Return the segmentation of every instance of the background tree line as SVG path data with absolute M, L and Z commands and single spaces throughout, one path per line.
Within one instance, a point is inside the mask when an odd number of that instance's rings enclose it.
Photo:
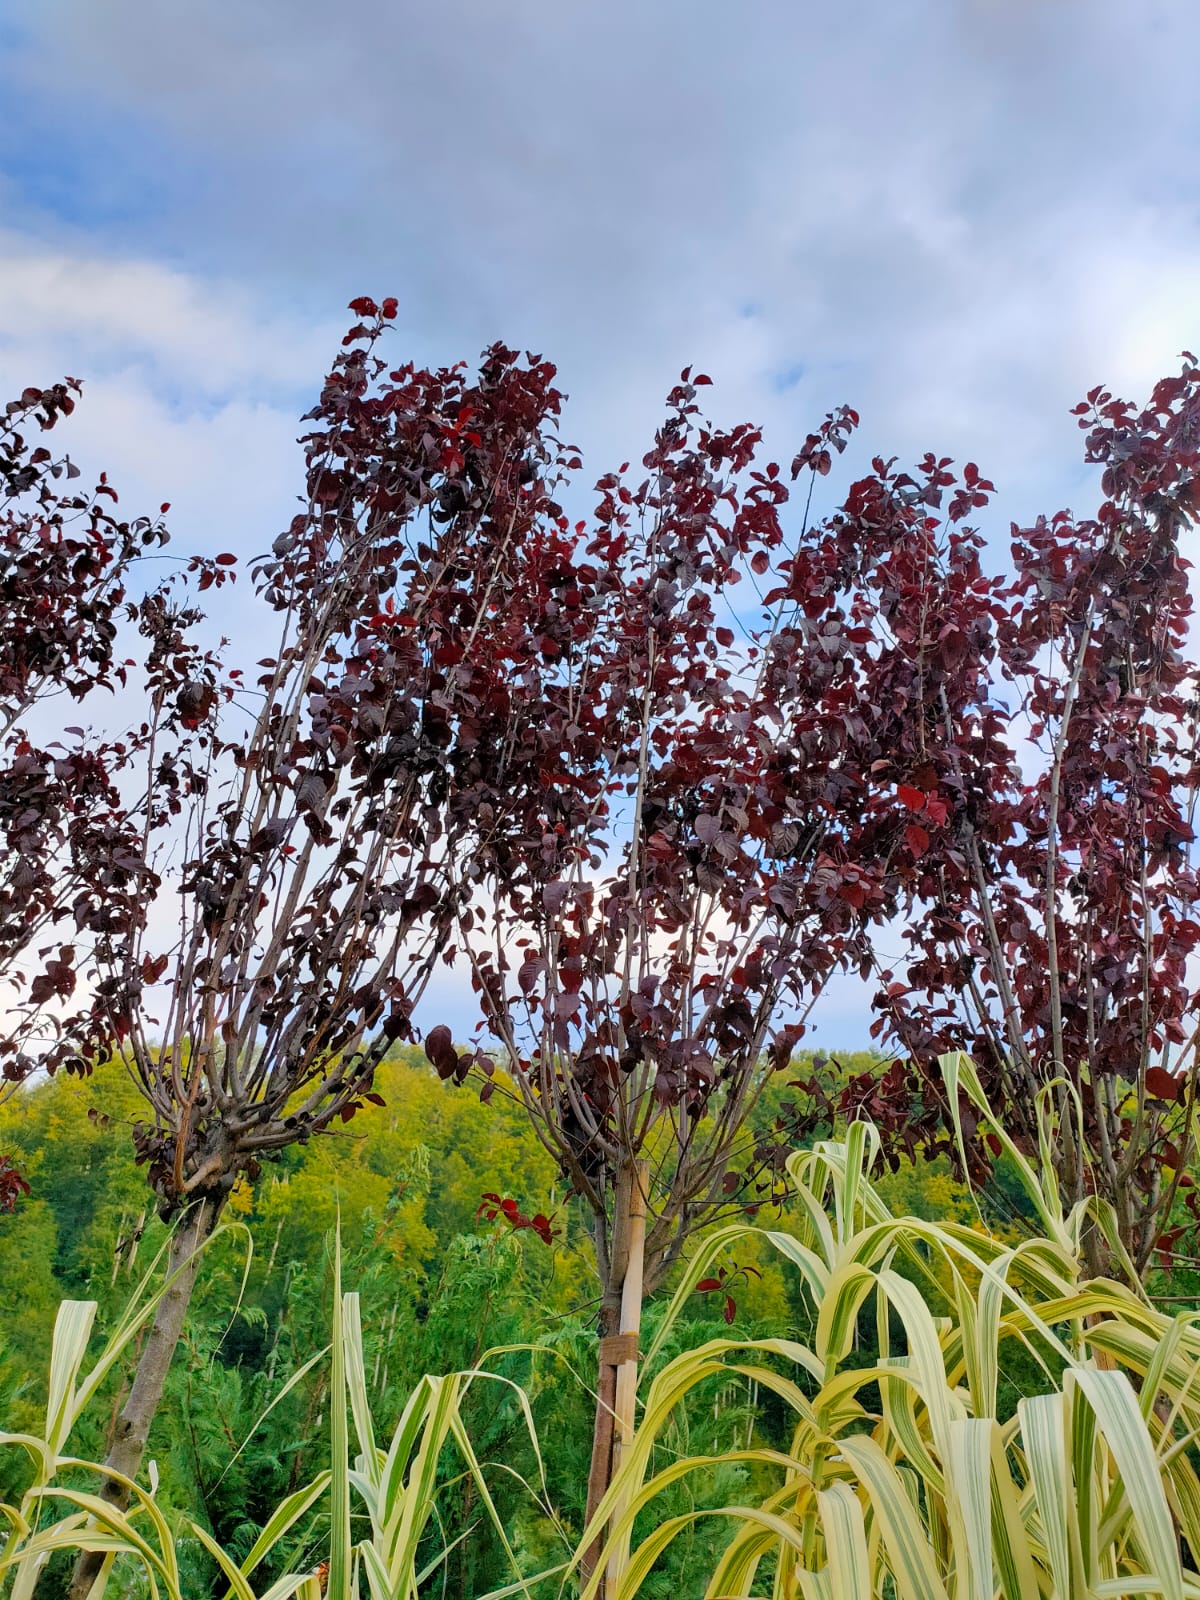
M 228 1212 L 247 1232 L 232 1231 L 205 1261 L 148 1449 L 159 1470 L 163 1505 L 196 1516 L 232 1551 L 246 1551 L 272 1508 L 325 1465 L 328 1370 L 322 1362 L 277 1399 L 327 1340 L 332 1275 L 329 1242 L 340 1217 L 345 1280 L 361 1290 L 373 1403 L 381 1427 L 390 1425 L 420 1375 L 486 1364 L 526 1385 L 543 1442 L 552 1503 L 567 1531 L 581 1532 L 591 1438 L 596 1283 L 590 1231 L 519 1107 L 502 1094 L 482 1105 L 476 1092 L 441 1081 L 421 1052 L 408 1048 L 383 1061 L 375 1084 L 385 1105 L 367 1107 L 344 1131 L 284 1150 L 256 1185 L 234 1189 Z M 62 1298 L 96 1298 L 105 1321 L 114 1319 L 167 1234 L 148 1199 L 128 1131 L 141 1102 L 122 1065 L 109 1061 L 84 1081 L 63 1076 L 28 1087 L 0 1108 L 0 1144 L 28 1175 L 32 1190 L 0 1227 L 0 1429 L 19 1432 L 33 1426 L 43 1399 L 45 1355 L 58 1303 Z M 727 1262 L 735 1311 L 727 1324 L 723 1291 L 694 1295 L 689 1317 L 672 1338 L 670 1351 L 725 1333 L 803 1336 L 814 1314 L 768 1252 L 748 1247 Z M 766 1397 L 727 1382 L 715 1388 L 680 1448 L 710 1451 L 771 1439 L 784 1420 Z M 442 1501 L 450 1538 L 473 1526 L 452 1563 L 451 1590 L 469 1595 L 505 1581 L 504 1554 L 464 1483 Z M 883 1184 L 899 1210 L 969 1222 L 975 1214 L 967 1192 L 943 1163 L 901 1163 Z M 473 1399 L 472 1435 L 481 1454 L 532 1479 L 534 1463 L 517 1407 L 482 1389 Z M 559 1537 L 513 1478 L 501 1472 L 494 1488 L 534 1571 Z M 108 1384 L 79 1442 L 82 1454 L 99 1455 L 128 1381 L 126 1372 Z M 705 1568 L 710 1542 L 700 1537 L 675 1549 L 661 1582 L 663 1594 Z M 480 1208 L 485 1192 L 516 1201 L 524 1218 L 545 1212 L 554 1232 L 549 1242 Z M 757 1115 L 763 1141 L 777 1140 L 785 1106 L 803 1093 L 779 1078 Z M 878 1068 L 874 1057 L 848 1055 L 822 1069 L 831 1080 Z M 772 1179 L 763 1179 L 759 1221 L 788 1228 L 788 1211 L 773 1204 Z M 739 1467 L 713 1475 L 712 1504 L 721 1504 L 741 1485 Z M 12 1454 L 4 1458 L 0 1498 L 16 1499 L 22 1468 Z M 189 1547 L 197 1582 L 207 1582 L 208 1560 L 198 1546 Z M 323 1535 L 319 1521 L 306 1531 L 315 1546 Z M 864 1325 L 863 1361 L 870 1359 L 870 1330 Z M 801 1083 L 812 1061 L 796 1061 Z

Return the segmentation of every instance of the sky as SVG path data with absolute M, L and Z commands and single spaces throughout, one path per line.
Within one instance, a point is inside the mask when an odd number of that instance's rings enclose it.
M 867 453 L 975 459 L 1000 491 L 986 526 L 1001 552 L 1009 522 L 1093 499 L 1070 406 L 1097 382 L 1138 399 L 1200 339 L 1200 111 L 1194 89 L 1200 14 L 1193 0 L 854 0 L 829 8 L 782 0 L 438 0 L 359 0 L 347 8 L 294 0 L 6 0 L 0 9 L 0 386 L 83 378 L 86 398 L 63 441 L 86 470 L 107 469 L 131 513 L 167 502 L 180 548 L 259 554 L 287 520 L 302 482 L 298 416 L 311 405 L 357 294 L 399 298 L 395 359 L 452 362 L 499 338 L 555 360 L 569 399 L 566 428 L 597 475 L 647 449 L 664 395 L 689 362 L 713 375 L 710 409 L 721 421 L 761 421 L 773 454 L 786 462 L 812 425 L 843 401 L 860 410 Z M 863 992 L 848 979 L 821 1003 L 821 1042 L 846 1048 L 867 1043 Z M 435 998 L 454 1009 L 451 980 Z

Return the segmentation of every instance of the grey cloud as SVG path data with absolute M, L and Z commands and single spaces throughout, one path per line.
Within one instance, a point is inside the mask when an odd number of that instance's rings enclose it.
M 776 422 L 783 440 L 843 398 L 859 404 L 878 445 L 903 451 L 945 441 L 1035 485 L 1063 450 L 1062 407 L 1108 370 L 1127 316 L 1153 293 L 1162 243 L 1151 225 L 1131 274 L 1127 236 L 1153 216 L 1184 253 L 1195 249 L 1195 110 L 1188 77 L 1200 30 L 1189 9 L 1152 0 L 1134 13 L 1122 0 L 952 0 L 846 6 L 822 14 L 777 0 L 753 4 L 445 0 L 433 6 L 370 0 L 339 12 L 314 0 L 196 1 L 185 13 L 139 0 L 42 0 L 26 9 L 25 74 L 52 94 L 82 96 L 83 115 L 133 115 L 164 135 L 140 152 L 158 187 L 170 162 L 189 174 L 166 210 L 144 226 L 146 248 L 253 281 L 265 300 L 282 293 L 323 312 L 363 289 L 402 295 L 405 342 L 420 359 L 456 357 L 499 335 L 552 354 L 576 396 L 574 429 L 596 453 L 625 453 L 640 442 L 667 384 L 686 360 L 718 368 L 722 399 Z M 1123 249 L 1130 304 L 1104 291 L 1111 245 Z M 801 364 L 805 378 L 781 393 L 772 375 Z M 1185 342 L 1192 304 L 1161 357 Z M 1110 321 L 1087 321 L 1095 300 Z

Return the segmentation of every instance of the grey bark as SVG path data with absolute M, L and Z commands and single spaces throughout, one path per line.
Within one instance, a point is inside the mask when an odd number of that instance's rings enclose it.
M 130 1391 L 113 1430 L 105 1466 L 132 1480 L 140 1469 L 153 1419 L 160 1403 L 173 1354 L 180 1339 L 198 1271 L 201 1247 L 214 1229 L 223 1204 L 223 1197 L 206 1197 L 195 1202 L 181 1220 L 171 1243 L 168 1260 L 169 1285 L 158 1304 L 138 1365 Z M 105 1559 L 103 1552 L 80 1550 L 68 1592 L 69 1600 L 86 1600 Z M 115 1479 L 106 1478 L 99 1494 L 108 1503 L 123 1510 L 129 1503 L 129 1491 Z

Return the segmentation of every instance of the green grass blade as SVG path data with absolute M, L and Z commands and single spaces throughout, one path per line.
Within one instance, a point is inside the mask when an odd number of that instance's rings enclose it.
M 290 1600 L 294 1594 L 300 1600 L 323 1600 L 320 1580 L 313 1574 L 288 1574 L 276 1581 L 262 1596 L 260 1600 Z
M 868 1268 L 849 1260 L 831 1274 L 819 1308 L 815 1340 L 817 1354 L 825 1365 L 825 1375 L 830 1376 L 845 1359 L 853 1345 L 859 1311 L 864 1301 L 876 1286 L 876 1277 Z
M 870 1560 L 861 1505 L 850 1487 L 843 1483 L 835 1483 L 828 1490 L 818 1491 L 816 1498 L 824 1532 L 831 1592 L 838 1600 L 872 1600 L 873 1592 Z
M 46 1444 L 55 1457 L 61 1453 L 75 1417 L 74 1399 L 97 1308 L 95 1301 L 68 1301 L 59 1306 L 51 1342 L 51 1356 L 46 1417 Z
M 1113 1456 L 1120 1483 L 1128 1502 L 1154 1578 L 1165 1600 L 1183 1600 L 1184 1586 L 1177 1541 L 1154 1447 L 1131 1384 L 1122 1372 L 1075 1368 L 1066 1375 L 1067 1384 L 1077 1387 L 1094 1413 L 1097 1424 Z
M 946 1464 L 946 1481 L 952 1517 L 957 1526 L 957 1557 L 960 1567 L 966 1568 L 967 1582 L 955 1591 L 965 1600 L 992 1600 L 994 1592 L 992 1546 L 991 1444 L 994 1424 L 990 1419 L 962 1418 L 950 1423 Z
M 1034 1558 L 1026 1525 L 1021 1513 L 1021 1502 L 1009 1467 L 1003 1435 L 999 1427 L 992 1423 L 990 1445 L 993 1543 L 992 1547 L 995 1570 L 1003 1600 L 1026 1600 L 1040 1592 L 1039 1570 Z
M 840 1452 L 853 1468 L 866 1491 L 872 1513 L 880 1529 L 889 1565 L 900 1595 L 906 1600 L 948 1600 L 945 1587 L 936 1567 L 928 1534 L 907 1493 L 897 1470 L 874 1439 L 862 1434 L 841 1441 Z
M 233 1466 L 250 1444 L 255 1434 L 273 1410 L 307 1375 L 313 1368 L 330 1353 L 330 1347 L 326 1346 L 306 1361 L 292 1374 L 257 1418 L 242 1442 L 233 1453 L 213 1485 L 214 1489 L 219 1486 Z
M 513 1595 L 525 1593 L 534 1586 L 555 1577 L 561 1577 L 568 1571 L 569 1563 L 564 1562 L 516 1582 L 489 1591 L 477 1600 L 506 1600 Z
M 1019 1150 L 1002 1124 L 995 1117 L 984 1092 L 974 1062 L 964 1052 L 951 1052 L 939 1058 L 959 1150 L 965 1153 L 966 1145 L 961 1118 L 959 1091 L 963 1090 L 979 1112 L 993 1135 L 999 1140 L 1008 1159 L 1017 1173 L 1047 1236 L 1062 1241 L 1067 1236 L 1060 1202 L 1053 1184 L 1053 1163 L 1041 1163 L 1047 1182 L 1043 1181 L 1026 1156 Z
M 241 1564 L 240 1570 L 246 1578 L 330 1486 L 330 1472 L 322 1472 L 312 1482 L 287 1497 L 276 1507 Z
M 380 1475 L 380 1467 L 371 1416 L 366 1377 L 361 1322 L 360 1298 L 356 1292 L 343 1295 L 343 1328 L 346 1374 L 352 1415 L 360 1453 L 364 1459 L 366 1475 L 377 1483 Z
M 255 1600 L 253 1589 L 234 1561 L 208 1532 L 192 1519 L 188 1519 L 188 1525 L 192 1532 L 217 1563 L 230 1586 L 229 1593 L 236 1596 L 236 1600 Z
M 1055 1589 L 1058 1595 L 1069 1596 L 1075 1592 L 1074 1575 L 1069 1527 L 1069 1510 L 1074 1494 L 1073 1475 L 1067 1452 L 1065 1403 L 1061 1393 L 1024 1398 L 1018 1402 L 1021 1438 L 1040 1519 L 1042 1537 Z

